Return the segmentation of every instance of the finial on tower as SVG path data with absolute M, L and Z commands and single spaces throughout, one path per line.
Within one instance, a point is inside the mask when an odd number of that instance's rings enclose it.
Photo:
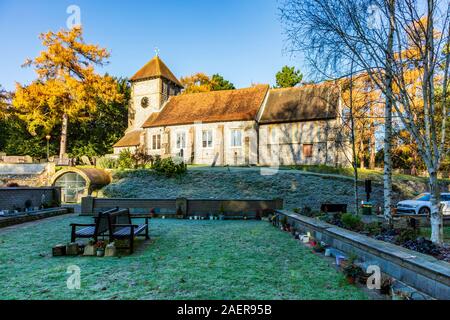
M 158 47 L 155 47 L 154 52 L 155 50 L 155 55 L 158 56 L 159 56 L 159 51 Z

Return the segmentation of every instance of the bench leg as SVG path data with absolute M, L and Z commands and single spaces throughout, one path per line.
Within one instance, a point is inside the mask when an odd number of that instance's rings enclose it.
M 75 226 L 72 227 L 71 236 L 71 243 L 75 242 L 76 237 L 75 232 L 76 234 L 75 227 Z
M 146 216 L 145 220 L 146 224 L 145 239 L 148 240 L 150 239 L 149 234 L 149 226 L 148 219 Z
M 129 241 L 130 254 L 133 254 L 134 250 L 134 235 L 131 235 Z

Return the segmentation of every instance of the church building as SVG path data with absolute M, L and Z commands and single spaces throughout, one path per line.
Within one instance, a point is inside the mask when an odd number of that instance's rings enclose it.
M 267 165 L 272 166 L 298 164 L 307 164 L 348 165 L 349 151 L 348 139 L 343 137 L 342 110 L 339 87 L 332 82 L 281 89 L 272 89 L 267 85 L 256 85 L 248 88 L 187 94 L 182 94 L 183 87 L 181 83 L 159 57 L 157 55 L 130 79 L 132 88 L 127 130 L 125 136 L 114 145 L 114 153 L 118 154 L 125 149 L 133 151 L 140 149 L 149 154 L 164 157 L 181 157 L 187 164 L 224 165 Z

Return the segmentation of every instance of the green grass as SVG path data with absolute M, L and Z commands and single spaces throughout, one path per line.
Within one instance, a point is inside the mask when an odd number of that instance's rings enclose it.
M 366 294 L 356 287 L 346 284 L 342 275 L 332 268 L 323 257 L 316 256 L 289 235 L 273 227 L 268 222 L 246 221 L 202 221 L 180 220 L 152 220 L 151 225 L 151 235 L 153 240 L 149 243 L 138 242 L 138 249 L 133 255 L 113 258 L 81 257 L 51 257 L 51 246 L 69 241 L 69 224 L 74 221 L 88 223 L 91 218 L 85 217 L 65 216 L 0 231 L 0 299 L 7 299 L 367 299 Z M 70 290 L 66 288 L 67 268 L 70 264 L 81 267 L 81 290 Z
M 429 227 L 423 227 L 421 228 L 420 229 L 420 234 L 425 237 L 428 238 L 430 238 L 431 234 L 431 228 Z M 444 241 L 450 243 L 450 227 L 444 227 Z

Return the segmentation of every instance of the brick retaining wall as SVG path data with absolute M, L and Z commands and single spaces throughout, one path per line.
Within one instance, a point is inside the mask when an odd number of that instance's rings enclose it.
M 19 187 L 17 188 L 0 188 L 0 210 L 15 210 L 19 209 L 23 210 L 25 207 L 25 202 L 30 199 L 31 203 L 31 207 L 40 207 L 42 204 L 42 199 L 47 204 L 53 203 L 55 206 L 59 206 L 60 202 L 60 188 L 56 187 L 29 188 L 27 187 Z

